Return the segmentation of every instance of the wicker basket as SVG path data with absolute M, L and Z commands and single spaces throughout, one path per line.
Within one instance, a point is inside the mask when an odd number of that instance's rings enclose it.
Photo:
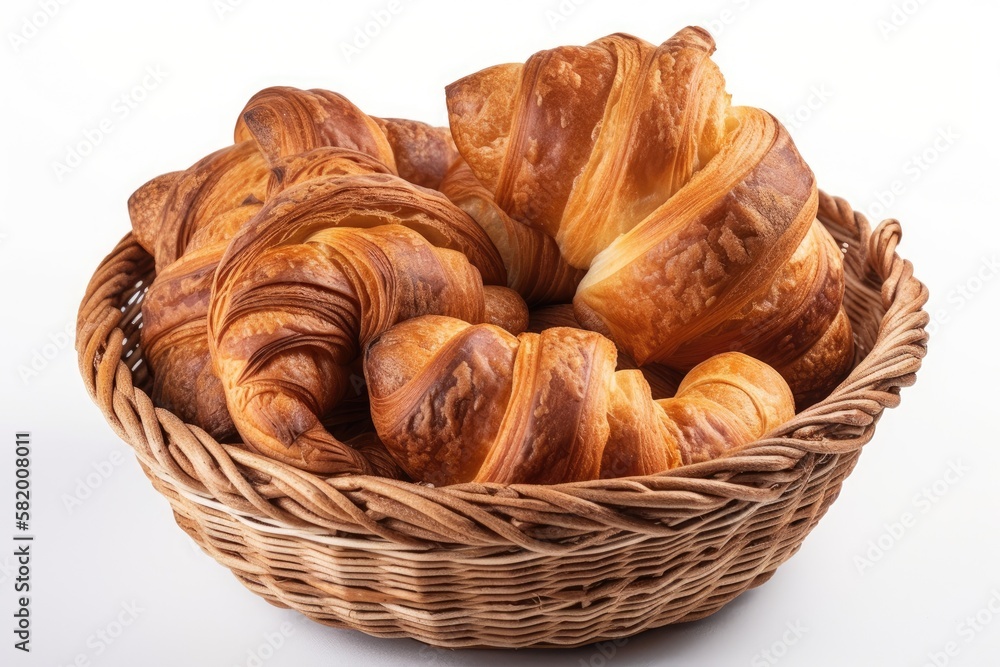
M 901 231 L 896 220 L 885 221 L 871 234 L 866 219 L 844 201 L 821 193 L 819 217 L 846 251 L 846 307 L 854 328 L 858 350 L 854 371 L 828 398 L 799 414 L 781 430 L 727 457 L 649 477 L 554 485 L 461 485 L 437 488 L 367 476 L 323 479 L 229 444 L 223 444 L 150 402 L 150 380 L 139 339 L 141 298 L 154 273 L 152 259 L 128 234 L 98 268 L 83 299 L 76 328 L 79 365 L 88 390 L 117 434 L 131 445 L 152 485 L 170 501 L 177 523 L 211 556 L 230 569 L 245 586 L 277 606 L 294 608 L 318 622 L 383 637 L 411 637 L 441 647 L 567 647 L 627 636 L 649 628 L 706 617 L 748 589 L 762 584 L 790 557 L 833 502 L 885 408 L 898 405 L 900 387 L 911 385 L 926 350 L 926 288 L 913 276 L 912 265 L 895 254 Z

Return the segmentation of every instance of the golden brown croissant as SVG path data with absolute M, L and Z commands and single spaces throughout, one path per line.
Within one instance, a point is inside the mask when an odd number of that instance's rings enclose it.
M 141 186 L 128 202 L 135 238 L 153 255 L 157 273 L 142 302 L 144 359 L 153 373 L 152 398 L 157 405 L 171 410 L 186 421 L 200 426 L 218 439 L 227 439 L 235 433 L 220 385 L 211 368 L 207 338 L 206 314 L 212 275 L 230 237 L 261 208 L 269 177 L 268 167 L 252 142 L 246 141 L 215 152 L 184 171 L 165 174 Z
M 235 131 L 235 142 L 253 139 L 271 166 L 278 167 L 281 159 L 301 154 L 320 147 L 331 146 L 355 151 L 373 157 L 390 172 L 420 186 L 437 188 L 446 170 L 457 155 L 449 130 L 430 126 L 422 122 L 396 118 L 384 119 L 367 116 L 341 94 L 321 89 L 303 90 L 291 87 L 270 87 L 259 92 L 250 99 L 241 113 Z
M 371 462 L 323 428 L 322 418 L 334 408 L 350 387 L 350 367 L 368 341 L 399 321 L 425 313 L 447 314 L 474 322 L 497 321 L 516 330 L 526 324 L 526 309 L 511 306 L 521 300 L 506 288 L 482 286 L 502 284 L 506 276 L 499 256 L 482 229 L 443 196 L 388 174 L 323 176 L 296 183 L 272 197 L 231 242 L 215 274 L 209 313 L 209 339 L 216 374 L 221 379 L 231 413 L 245 444 L 278 459 L 318 473 L 393 473 L 372 468 Z
M 554 240 L 544 233 L 513 220 L 497 205 L 489 191 L 478 181 L 472 171 L 462 159 L 456 159 L 440 186 L 441 191 L 475 220 L 487 233 L 502 257 L 508 274 L 508 286 L 519 293 L 529 306 L 569 302 L 585 272 L 569 266 L 562 257 Z
M 439 189 L 446 172 L 451 164 L 457 159 L 458 155 L 449 128 L 433 127 L 418 121 L 394 118 L 373 118 L 386 136 L 394 154 L 398 175 L 413 184 L 434 189 Z
M 240 114 L 234 133 L 236 143 L 253 139 L 270 165 L 276 165 L 282 158 L 295 155 L 324 146 L 335 146 L 372 156 L 395 173 L 395 158 L 388 140 L 374 119 L 361 111 L 343 96 L 334 92 L 318 89 L 303 90 L 291 87 L 271 87 L 258 92 L 249 100 Z
M 617 353 L 617 363 L 616 370 L 627 370 L 638 369 L 649 385 L 654 399 L 673 397 L 683 377 L 683 373 L 662 364 L 650 363 L 640 366 L 626 353 L 619 349 Z M 538 333 L 551 328 L 560 327 L 581 328 L 575 317 L 572 304 L 556 304 L 531 309 L 526 331 Z
M 155 404 L 172 411 L 186 422 L 200 426 L 218 440 L 226 440 L 235 434 L 235 428 L 229 415 L 222 387 L 212 368 L 207 337 L 207 310 L 213 275 L 226 244 L 216 243 L 191 251 L 169 265 L 157 275 L 146 294 L 142 304 L 143 326 L 141 332 L 145 361 L 151 368 L 153 377 L 152 398 Z
M 340 95 L 320 90 L 269 88 L 251 98 L 236 124 L 235 143 L 189 169 L 151 180 L 129 202 L 137 236 L 156 256 L 158 276 L 147 295 L 144 341 L 159 402 L 217 434 L 236 428 L 247 447 L 317 473 L 401 475 L 370 427 L 389 440 L 406 472 L 436 484 L 468 480 L 541 483 L 652 473 L 719 454 L 761 435 L 792 415 L 788 386 L 769 366 L 740 354 L 712 355 L 716 349 L 741 348 L 772 359 L 803 393 L 826 381 L 849 328 L 840 305 L 843 283 L 839 252 L 815 218 L 815 181 L 780 124 L 756 109 L 730 109 L 703 33 L 683 32 L 658 50 L 633 38 L 615 36 L 523 66 L 504 66 L 477 83 L 475 75 L 449 89 L 449 106 L 463 161 L 444 130 L 407 120 L 369 118 Z M 502 118 L 495 100 L 482 100 L 516 79 L 518 90 L 536 101 L 507 118 L 506 129 L 482 128 L 484 118 Z M 517 292 L 534 305 L 574 299 L 575 317 L 565 307 L 535 316 L 536 333 L 515 336 L 529 326 L 527 308 Z M 366 401 L 351 376 L 366 348 L 364 371 L 371 388 L 371 422 L 362 415 Z M 672 398 L 655 401 L 645 375 L 656 380 L 658 397 L 673 392 L 677 374 L 657 362 L 693 369 Z M 599 333 L 551 325 L 573 317 L 614 336 L 623 353 Z M 659 143 L 633 140 L 645 130 L 656 130 Z M 641 76 L 655 59 L 661 77 Z
M 605 334 L 639 363 L 660 362 L 685 370 L 717 352 L 743 349 L 774 365 L 786 377 L 801 404 L 829 390 L 845 374 L 853 359 L 852 331 L 841 304 L 844 286 L 840 254 L 826 230 L 816 221 L 817 191 L 814 176 L 795 148 L 787 132 L 770 114 L 751 107 L 730 107 L 721 73 L 710 58 L 715 43 L 702 28 L 686 28 L 658 47 L 627 35 L 611 35 L 584 47 L 562 47 L 534 54 L 526 63 L 495 66 L 452 83 L 447 90 L 450 123 L 459 152 L 502 210 L 515 220 L 554 238 L 568 263 L 586 271 L 573 300 L 579 322 Z
M 142 305 L 143 319 L 142 337 L 145 358 L 153 373 L 152 397 L 156 404 L 173 411 L 185 421 L 200 426 L 218 440 L 227 440 L 237 433 L 229 414 L 224 391 L 214 371 L 208 343 L 207 318 L 210 292 L 215 271 L 231 239 L 240 228 L 260 211 L 262 203 L 254 202 L 223 213 L 198 229 L 183 254 L 159 272 L 147 291 Z M 384 173 L 388 169 L 365 154 L 325 146 L 300 156 L 279 159 L 267 188 L 268 199 L 290 185 L 317 177 L 366 173 Z
M 154 258 L 158 272 L 190 250 L 215 242 L 228 240 L 249 217 L 242 211 L 234 216 L 229 214 L 248 204 L 260 204 L 274 188 L 275 169 L 281 173 L 281 158 L 320 146 L 363 147 L 380 163 L 394 164 L 393 153 L 384 135 L 374 122 L 340 95 L 323 91 L 303 91 L 292 88 L 268 88 L 254 95 L 244 108 L 236 127 L 234 144 L 210 154 L 186 170 L 160 175 L 142 186 L 129 198 L 129 211 L 135 238 Z M 353 135 L 366 132 L 371 136 L 359 138 Z
M 262 202 L 294 184 L 325 175 L 392 173 L 397 147 L 412 179 L 428 180 L 423 170 L 444 170 L 443 163 L 454 159 L 454 151 L 442 150 L 440 131 L 417 122 L 397 119 L 374 122 L 343 97 L 326 91 L 304 91 L 286 87 L 264 89 L 249 101 L 236 128 L 237 143 L 208 156 L 184 172 L 175 172 L 152 179 L 130 198 L 129 207 L 137 240 L 156 258 L 157 275 L 143 301 L 143 355 L 153 372 L 153 401 L 222 440 L 235 435 L 222 388 L 211 365 L 207 336 L 207 309 L 212 276 L 232 236 L 261 209 Z M 370 150 L 365 154 L 347 147 Z
M 191 249 L 218 240 L 246 218 L 241 210 L 235 221 L 228 215 L 246 205 L 263 202 L 269 177 L 269 168 L 253 141 L 244 141 L 212 153 L 184 171 L 164 174 L 144 184 L 129 198 L 129 211 L 136 240 L 154 257 L 158 272 Z
M 654 401 L 643 375 L 637 370 L 616 371 L 615 344 L 598 333 L 561 326 L 516 337 L 498 327 L 438 316 L 423 316 L 402 323 L 375 337 L 365 352 L 365 373 L 369 388 L 373 420 L 380 438 L 403 469 L 415 479 L 439 485 L 472 481 L 507 483 L 558 483 L 610 477 L 651 474 L 684 464 L 705 460 L 752 441 L 794 416 L 793 398 L 786 383 L 771 367 L 741 353 L 727 353 L 710 358 L 687 374 L 675 398 Z

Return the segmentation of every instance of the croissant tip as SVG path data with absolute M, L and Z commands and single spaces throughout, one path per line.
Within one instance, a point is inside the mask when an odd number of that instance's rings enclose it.
M 139 243 L 148 251 L 152 252 L 158 231 L 160 216 L 165 206 L 171 190 L 183 172 L 176 171 L 163 174 L 149 180 L 133 192 L 126 203 L 134 234 Z
M 713 54 L 716 49 L 716 43 L 712 35 L 706 28 L 696 25 L 689 25 L 677 32 L 670 40 L 682 40 L 690 46 L 694 46 L 700 41 L 704 48 L 709 55 Z
M 689 25 L 682 29 L 680 33 L 687 31 L 691 31 L 696 33 L 703 38 L 714 43 L 714 39 L 711 34 L 707 29 L 702 26 L 698 25 Z
M 241 117 L 243 123 L 255 138 L 257 133 L 266 123 L 267 119 L 263 117 L 267 112 L 267 108 L 260 106 L 256 106 L 246 109 L 242 112 Z
M 449 113 L 453 113 L 452 104 L 457 90 L 468 77 L 463 77 L 454 81 L 453 81 L 445 86 L 446 103 Z

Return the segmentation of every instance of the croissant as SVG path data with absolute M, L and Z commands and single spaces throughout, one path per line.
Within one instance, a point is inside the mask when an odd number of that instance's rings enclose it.
M 185 254 L 158 274 L 149 288 L 142 303 L 143 324 L 141 334 L 145 362 L 152 368 L 153 382 L 151 396 L 155 404 L 173 412 L 186 422 L 197 425 L 219 440 L 227 440 L 235 434 L 235 427 L 229 415 L 222 386 L 212 369 L 207 336 L 207 311 L 212 277 L 226 245 L 222 243 L 209 245 Z
M 215 371 L 223 386 L 231 415 L 246 445 L 279 460 L 316 472 L 388 474 L 324 429 L 321 417 L 335 408 L 350 386 L 350 367 L 368 341 L 397 322 L 425 313 L 446 314 L 473 322 L 494 321 L 517 331 L 526 325 L 528 311 L 518 296 L 504 287 L 483 287 L 506 282 L 501 259 L 483 231 L 443 196 L 388 174 L 323 175 L 291 185 L 267 201 L 261 211 L 232 239 L 215 273 L 208 316 L 208 337 Z
M 394 165 L 400 165 L 406 178 L 433 186 L 456 155 L 440 129 L 401 119 L 371 119 L 343 97 L 326 91 L 268 88 L 251 98 L 242 112 L 235 132 L 237 143 L 213 153 L 186 170 L 156 177 L 135 191 L 128 203 L 136 239 L 154 256 L 157 274 L 142 303 L 144 358 L 153 371 L 152 400 L 222 441 L 237 433 L 228 412 L 224 391 L 212 367 L 207 335 L 207 311 L 212 278 L 229 242 L 239 229 L 259 212 L 264 202 L 294 184 L 326 175 L 394 173 Z
M 512 220 L 496 203 L 489 192 L 477 179 L 466 163 L 458 157 L 453 163 L 440 185 L 441 192 L 468 214 L 485 230 L 502 257 L 508 276 L 508 287 L 518 292 L 529 306 L 564 303 L 571 300 L 585 271 L 569 266 L 563 258 L 555 241 L 542 232 Z
M 217 216 L 198 228 L 181 255 L 159 272 L 149 288 L 142 303 L 144 357 L 153 370 L 152 398 L 157 404 L 174 412 L 186 422 L 198 425 L 219 440 L 229 439 L 237 433 L 230 417 L 223 388 L 214 372 L 208 341 L 207 318 L 210 292 L 215 271 L 231 239 L 240 228 L 260 211 L 263 205 L 255 200 Z M 323 175 L 341 175 L 387 171 L 385 167 L 369 156 L 352 151 L 327 147 L 299 156 L 281 159 L 267 186 L 267 197 L 271 197 L 286 186 Z M 192 226 L 196 226 L 200 218 L 192 217 Z
M 157 274 L 142 302 L 144 359 L 153 371 L 152 397 L 156 404 L 173 411 L 189 423 L 197 424 L 218 439 L 227 439 L 235 433 L 220 385 L 210 366 L 205 317 L 212 274 L 230 236 L 260 209 L 269 178 L 268 167 L 252 142 L 242 142 L 211 154 L 183 172 L 173 172 L 155 178 L 137 190 L 128 201 L 135 237 L 153 256 Z
M 616 370 L 639 370 L 649 385 L 654 399 L 673 397 L 683 377 L 683 373 L 662 364 L 650 363 L 640 366 L 625 353 L 618 349 L 617 354 L 617 363 Z M 538 333 L 551 328 L 558 327 L 581 328 L 574 315 L 572 304 L 556 304 L 532 309 L 530 313 L 526 331 Z
M 281 159 L 326 146 L 343 148 L 373 157 L 391 172 L 419 186 L 437 188 L 448 167 L 458 155 L 448 129 L 432 127 L 422 122 L 395 118 L 386 119 L 368 116 L 343 96 L 335 92 L 319 89 L 304 90 L 280 86 L 263 89 L 250 99 L 241 113 L 234 133 L 236 142 L 252 139 L 272 167 L 280 170 Z
M 259 204 L 264 199 L 270 173 L 267 164 L 253 142 L 243 141 L 212 153 L 185 170 L 161 175 L 143 185 L 129 198 L 128 207 L 135 239 L 154 257 L 157 273 L 189 250 L 226 238 L 246 219 L 247 205 Z
M 136 237 L 154 256 L 158 276 L 144 298 L 143 346 L 154 376 L 154 400 L 215 434 L 238 433 L 245 447 L 319 474 L 374 474 L 448 484 L 467 481 L 548 483 L 655 473 L 722 454 L 770 431 L 794 414 L 794 404 L 827 389 L 850 364 L 851 330 L 841 303 L 844 283 L 840 251 L 816 219 L 816 180 L 779 123 L 762 110 L 730 106 L 707 33 L 688 28 L 658 48 L 624 35 L 536 54 L 527 64 L 495 67 L 455 83 L 447 91 L 451 129 L 366 115 L 342 96 L 328 91 L 270 87 L 251 97 L 236 123 L 233 143 L 186 170 L 155 178 L 135 193 L 129 203 Z M 526 306 L 558 305 L 529 314 Z M 358 391 L 359 371 L 369 390 Z
M 404 119 L 374 117 L 375 121 L 383 131 L 393 152 L 398 174 L 402 178 L 418 186 L 439 189 L 449 166 L 459 157 L 449 128 L 433 127 L 421 122 Z
M 549 484 L 612 477 L 653 474 L 684 464 L 705 460 L 754 440 L 794 415 L 793 399 L 787 383 L 769 366 L 741 353 L 724 353 L 698 365 L 685 376 L 675 398 L 654 401 L 640 371 L 616 371 L 615 344 L 598 333 L 561 326 L 515 336 L 498 327 L 439 316 L 423 316 L 403 322 L 374 338 L 366 350 L 364 366 L 376 432 L 400 465 L 412 478 L 437 485 L 467 482 L 526 483 Z
M 853 362 L 853 337 L 842 303 L 844 282 L 841 253 L 817 219 L 817 190 L 814 176 L 775 117 L 756 108 L 730 106 L 722 75 L 710 58 L 715 46 L 707 31 L 689 26 L 658 47 L 628 35 L 614 34 L 584 47 L 562 47 L 534 54 L 526 63 L 495 66 L 454 82 L 446 89 L 450 124 L 460 154 L 499 208 L 515 221 L 553 237 L 568 264 L 586 271 L 572 298 L 577 318 L 585 327 L 608 335 L 641 366 L 655 361 L 685 370 L 719 352 L 740 349 L 774 366 L 789 382 L 800 406 L 828 392 Z

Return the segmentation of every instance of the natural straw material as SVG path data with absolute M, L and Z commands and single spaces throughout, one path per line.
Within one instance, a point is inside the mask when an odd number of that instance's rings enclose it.
M 248 451 L 237 444 L 223 444 L 150 402 L 150 380 L 140 343 L 140 301 L 154 273 L 152 260 L 129 233 L 99 266 L 82 301 L 77 326 L 78 363 L 88 390 L 117 434 L 131 445 L 153 486 L 170 501 L 178 524 L 209 554 L 232 571 L 245 586 L 278 606 L 295 608 L 318 622 L 386 637 L 410 637 L 444 647 L 573 646 L 630 635 L 648 628 L 706 617 L 747 589 L 764 583 L 796 550 L 836 497 L 885 408 L 898 405 L 900 388 L 912 384 L 926 350 L 926 288 L 913 276 L 912 265 L 895 254 L 901 231 L 896 220 L 885 221 L 871 234 L 867 220 L 843 200 L 821 193 L 819 217 L 846 251 L 846 306 L 857 340 L 856 368 L 827 399 L 800 413 L 778 431 L 726 457 L 653 476 L 544 486 L 467 484 L 438 488 L 367 476 L 324 479 Z

